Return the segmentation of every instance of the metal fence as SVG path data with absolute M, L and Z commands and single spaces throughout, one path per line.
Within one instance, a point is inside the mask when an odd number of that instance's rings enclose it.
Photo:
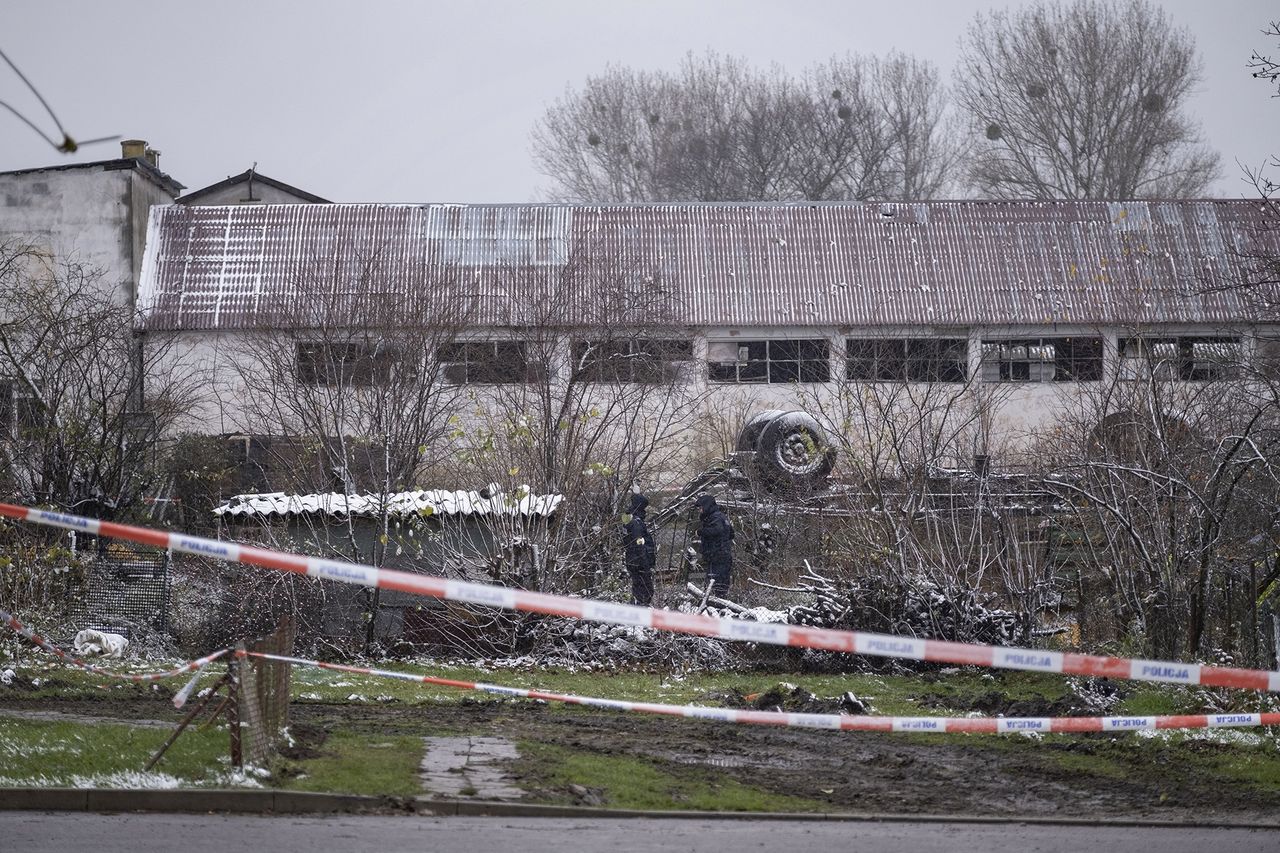
M 160 632 L 167 632 L 171 597 L 171 562 L 169 552 L 135 546 L 104 539 L 98 549 L 96 557 L 87 568 L 83 595 L 73 603 L 72 611 L 79 624 L 130 636 L 137 628 L 144 627 Z

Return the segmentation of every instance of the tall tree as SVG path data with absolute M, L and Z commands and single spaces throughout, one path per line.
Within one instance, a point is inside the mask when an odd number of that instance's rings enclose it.
M 690 380 L 696 362 L 691 331 L 680 323 L 688 311 L 683 298 L 651 264 L 606 246 L 578 248 L 552 269 L 513 266 L 495 269 L 491 285 L 505 297 L 495 320 L 511 337 L 468 341 L 440 352 L 449 381 L 465 382 L 469 406 L 461 407 L 456 433 L 458 481 L 497 484 L 500 492 L 517 501 L 531 492 L 564 496 L 553 525 L 542 530 L 516 529 L 509 518 L 497 515 L 487 518 L 499 543 L 514 543 L 509 562 L 529 559 L 520 582 L 545 591 L 578 591 L 594 582 L 593 574 L 619 541 L 616 519 L 631 484 L 681 482 L 691 421 L 706 395 L 706 384 Z
M 944 120 L 946 96 L 935 66 L 898 53 L 882 59 L 839 56 L 796 77 L 777 67 L 758 70 L 735 58 L 712 54 L 687 58 L 675 74 L 613 66 L 555 102 L 532 131 L 532 150 L 537 167 L 553 181 L 552 195 L 573 202 L 820 200 L 927 197 L 940 193 L 956 160 Z
M 1071 4 L 1045 3 L 976 17 L 964 39 L 955 82 L 956 100 L 976 135 L 967 176 L 975 193 L 998 198 L 1157 198 L 1203 196 L 1218 173 L 1219 156 L 1202 142 L 1199 124 L 1186 112 L 1187 101 L 1201 76 L 1193 38 L 1147 0 L 1112 3 L 1095 0 L 1077 0 Z
M 435 350 L 453 341 L 469 321 L 475 299 L 454 269 L 391 263 L 378 251 L 367 255 L 341 250 L 305 265 L 292 283 L 294 297 L 277 306 L 272 327 L 245 337 L 232 357 L 232 370 L 241 387 L 240 426 L 263 451 L 260 460 L 246 460 L 263 466 L 273 488 L 341 494 L 348 501 L 361 494 L 374 503 L 378 535 L 370 540 L 357 534 L 357 519 L 350 513 L 312 540 L 323 552 L 381 567 L 393 555 L 391 495 L 418 487 L 420 473 L 443 455 L 453 411 L 461 391 L 445 383 Z M 303 612 L 297 605 L 303 587 L 313 596 L 319 590 L 279 576 L 261 575 L 245 592 L 287 602 L 304 627 L 312 629 L 323 614 Z M 366 648 L 375 638 L 382 591 L 373 588 L 366 593 Z
M 0 490 L 25 503 L 43 503 L 110 518 L 136 510 L 164 479 L 157 444 L 191 411 L 200 388 L 200 376 L 173 339 L 159 335 L 136 336 L 134 309 L 111 296 L 102 270 L 70 257 L 57 257 L 31 244 L 0 240 L 0 427 Z

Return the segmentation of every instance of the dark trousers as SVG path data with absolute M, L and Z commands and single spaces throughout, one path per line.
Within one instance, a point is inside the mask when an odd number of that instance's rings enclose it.
M 731 583 L 732 569 L 732 559 L 728 556 L 709 559 L 707 569 L 707 578 L 711 588 L 710 594 L 719 597 L 727 597 Z
M 641 606 L 651 606 L 654 591 L 653 570 L 642 567 L 632 567 L 628 566 L 632 587 L 632 603 Z

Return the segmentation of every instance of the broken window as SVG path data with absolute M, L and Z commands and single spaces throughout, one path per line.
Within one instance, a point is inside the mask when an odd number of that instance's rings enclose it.
M 400 355 L 394 347 L 379 343 L 298 342 L 296 356 L 296 373 L 299 384 L 335 386 L 384 386 L 390 383 L 394 365 Z
M 44 414 L 40 402 L 25 383 L 16 379 L 0 379 L 0 434 L 13 435 L 19 430 L 35 429 L 43 424 Z
M 846 344 L 846 378 L 853 381 L 963 382 L 967 377 L 967 340 L 962 338 L 920 339 L 847 339 Z
M 660 384 L 678 381 L 692 358 L 692 342 L 688 340 L 660 339 L 608 340 L 574 341 L 572 347 L 572 362 L 575 378 L 591 382 L 604 382 Z
M 526 344 L 522 341 L 478 341 L 458 342 L 442 345 L 437 348 L 436 357 L 441 364 L 443 380 L 449 384 L 517 384 L 533 381 L 535 373 L 528 361 Z
M 1138 338 L 1124 338 L 1119 341 L 1120 375 L 1122 379 L 1135 379 L 1152 378 L 1164 380 L 1202 381 L 1231 378 L 1237 375 L 1242 356 L 1241 340 L 1237 337 L 1184 337 Z
M 712 382 L 740 383 L 802 383 L 825 382 L 830 379 L 830 364 L 829 343 L 824 339 L 790 339 L 785 340 L 733 341 L 713 341 L 708 343 L 708 376 Z
M 1029 382 L 1072 381 L 1094 381 L 1102 379 L 1103 359 L 1103 343 L 1101 337 L 1056 337 L 1002 340 L 984 340 L 982 346 L 982 380 L 994 382 L 1022 381 Z

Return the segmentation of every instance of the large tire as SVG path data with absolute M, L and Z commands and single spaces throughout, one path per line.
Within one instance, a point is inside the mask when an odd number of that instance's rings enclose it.
M 760 433 L 756 443 L 755 468 L 767 487 L 774 491 L 793 492 L 810 492 L 827 478 L 834 466 L 837 452 L 826 430 L 811 416 L 802 412 L 783 412 L 771 418 Z
M 761 435 L 773 420 L 789 413 L 781 410 L 770 410 L 761 412 L 751 417 L 744 425 L 739 434 L 736 445 L 736 451 L 757 451 Z

